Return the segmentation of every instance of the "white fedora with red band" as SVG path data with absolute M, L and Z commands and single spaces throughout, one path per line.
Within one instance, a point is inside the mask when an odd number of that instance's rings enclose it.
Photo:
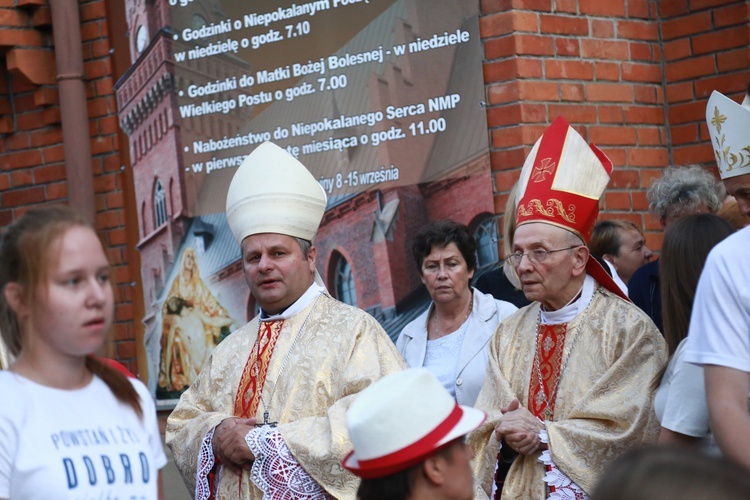
M 343 466 L 356 475 L 366 479 L 383 477 L 408 468 L 420 462 L 446 444 L 477 428 L 486 418 L 485 412 L 466 406 L 459 406 L 431 372 L 423 368 L 415 368 L 386 376 L 361 392 L 347 413 L 347 427 L 354 449 L 342 462 Z

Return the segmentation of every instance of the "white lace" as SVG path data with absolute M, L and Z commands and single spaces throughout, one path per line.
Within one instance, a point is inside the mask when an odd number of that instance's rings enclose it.
M 264 493 L 263 500 L 322 500 L 331 498 L 319 484 L 305 471 L 292 454 L 284 442 L 280 432 L 276 427 L 268 426 L 263 426 L 251 430 L 244 439 L 255 457 L 251 470 L 251 481 Z
M 497 473 L 499 465 L 499 460 L 497 457 L 495 460 L 495 465 L 494 470 L 492 476 L 493 480 L 492 481 L 491 493 L 489 497 L 491 499 L 496 498 L 497 490 L 497 483 L 495 479 L 497 477 Z M 502 446 L 502 441 L 498 448 L 498 454 Z
M 212 446 L 212 440 L 215 428 L 213 428 L 207 433 L 202 442 L 199 453 L 198 460 L 198 464 L 196 472 L 195 500 L 206 500 L 210 498 L 210 488 L 208 480 L 209 474 L 214 466 L 215 462 Z
M 554 463 L 549 449 L 543 451 L 538 460 L 546 466 L 550 466 L 552 471 L 547 471 L 543 479 L 547 485 L 555 488 L 555 492 L 551 493 L 548 499 L 555 500 L 588 500 L 588 495 L 576 484 L 561 471 Z M 542 430 L 539 435 L 542 442 L 548 445 L 549 439 L 546 430 Z

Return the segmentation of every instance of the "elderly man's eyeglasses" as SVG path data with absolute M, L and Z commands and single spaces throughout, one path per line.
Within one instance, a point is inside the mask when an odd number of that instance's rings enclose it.
M 524 256 L 527 256 L 530 262 L 536 264 L 543 262 L 546 260 L 549 254 L 559 252 L 561 251 L 574 249 L 582 246 L 581 244 L 553 250 L 537 249 L 531 251 L 527 253 L 516 252 L 507 257 L 507 260 L 515 267 L 519 266 Z

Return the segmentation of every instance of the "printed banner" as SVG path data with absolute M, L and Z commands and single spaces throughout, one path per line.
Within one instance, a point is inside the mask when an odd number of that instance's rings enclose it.
M 264 141 L 273 141 L 294 155 L 314 174 L 328 195 L 329 205 L 316 241 L 319 270 L 333 296 L 371 312 L 393 337 L 429 303 L 411 256 L 411 237 L 427 221 L 448 218 L 469 225 L 478 241 L 480 272 L 498 261 L 488 142 L 477 1 L 445 0 L 320 0 L 311 2 L 224 0 L 170 0 L 155 38 L 148 35 L 153 22 L 148 7 L 134 1 L 128 7 L 128 20 L 134 43 L 134 66 L 117 85 L 122 126 L 131 137 L 139 210 L 143 223 L 141 249 L 148 309 L 146 342 L 149 358 L 151 386 L 160 401 L 172 401 L 192 382 L 214 347 L 224 336 L 253 316 L 257 308 L 243 280 L 239 251 L 223 218 L 228 184 L 246 155 Z

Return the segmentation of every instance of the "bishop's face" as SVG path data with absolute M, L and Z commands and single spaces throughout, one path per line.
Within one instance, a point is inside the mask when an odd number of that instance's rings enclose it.
M 270 233 L 264 233 L 249 236 L 242 241 L 243 266 L 246 279 L 253 295 L 264 311 L 270 314 L 277 314 L 291 305 L 308 289 L 314 280 L 316 248 L 311 246 L 306 259 L 298 243 L 292 236 Z
M 723 182 L 728 194 L 734 196 L 741 214 L 747 217 L 750 216 L 750 173 L 724 179 Z
M 514 237 L 513 251 L 525 254 L 540 249 L 550 252 L 542 262 L 532 262 L 526 254 L 515 268 L 522 285 L 522 290 L 529 301 L 540 301 L 547 310 L 557 310 L 569 302 L 580 288 L 580 276 L 584 274 L 588 253 L 582 243 L 576 247 L 560 251 L 558 249 L 570 247 L 573 243 L 567 230 L 544 223 L 528 223 L 517 227 Z

